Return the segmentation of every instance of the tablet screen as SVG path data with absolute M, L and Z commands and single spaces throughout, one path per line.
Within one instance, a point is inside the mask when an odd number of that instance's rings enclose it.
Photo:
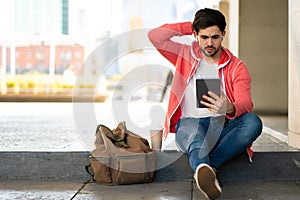
M 208 93 L 208 91 L 212 91 L 213 92 L 219 96 L 220 96 L 220 79 L 196 79 L 196 90 L 197 104 L 197 108 L 207 108 L 206 106 L 201 104 L 200 101 L 203 101 L 208 102 L 201 96 L 205 95 L 209 96 Z

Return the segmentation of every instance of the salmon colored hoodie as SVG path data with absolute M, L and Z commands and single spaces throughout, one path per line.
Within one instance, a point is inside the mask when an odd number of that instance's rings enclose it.
M 164 138 L 166 138 L 169 132 L 176 133 L 176 125 L 181 116 L 181 109 L 180 105 L 184 96 L 185 90 L 187 87 L 190 79 L 194 74 L 202 58 L 201 51 L 198 43 L 194 42 L 190 45 L 177 42 L 174 41 L 174 37 L 192 35 L 192 22 L 182 22 L 184 23 L 167 24 L 151 30 L 148 34 L 149 39 L 158 51 L 176 67 L 176 69 L 170 94 L 168 108 L 164 125 Z M 218 73 L 222 84 L 223 90 L 227 96 L 229 101 L 234 105 L 235 109 L 234 115 L 226 114 L 226 118 L 233 119 L 247 112 L 252 112 L 253 104 L 251 97 L 251 90 L 250 86 L 251 82 L 251 78 L 248 70 L 245 64 L 231 53 L 228 49 L 222 47 L 222 51 L 218 65 L 219 65 L 219 69 Z M 248 153 L 251 159 L 253 153 L 249 147 L 248 149 Z

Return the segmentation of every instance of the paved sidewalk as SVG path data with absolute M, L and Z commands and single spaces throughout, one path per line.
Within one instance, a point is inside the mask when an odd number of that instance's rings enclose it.
M 131 186 L 118 186 L 116 187 L 104 186 L 94 183 L 86 185 L 74 199 L 105 199 L 109 200 L 126 199 L 143 199 L 156 200 L 160 199 L 185 200 L 189 200 L 206 199 L 202 193 L 198 189 L 194 181 L 190 180 L 190 181 L 157 182 L 147 184 Z M 283 181 L 279 182 L 271 181 L 246 181 L 242 182 L 237 182 L 225 183 L 223 187 L 223 193 L 220 200 L 230 199 L 233 200 L 247 200 L 251 199 L 256 200 L 262 200 L 269 199 L 275 200 L 279 199 L 290 200 L 298 200 L 300 196 L 300 187 L 299 183 L 291 181 Z
M 85 183 L 88 180 L 75 179 L 77 180 L 58 180 L 52 179 L 42 180 L 38 180 L 32 177 L 32 180 L 24 179 L 0 179 L 0 199 L 6 200 L 17 199 L 25 200 L 30 199 L 41 199 L 54 200 L 59 199 L 98 200 L 178 200 L 200 200 L 205 198 L 197 188 L 194 181 L 190 179 L 171 181 L 156 181 L 146 184 L 140 184 L 117 186 L 106 186 L 92 182 Z M 223 193 L 220 200 L 296 200 L 300 199 L 300 180 L 245 180 L 241 181 L 222 182 Z M 272 136 L 272 133 L 283 132 L 287 129 L 285 117 L 273 119 L 267 116 L 263 116 L 262 119 L 267 128 L 254 144 L 254 151 L 269 152 L 285 151 L 299 152 L 299 149 L 289 147 L 286 142 L 276 137 Z M 299 164 L 299 159 L 294 162 Z M 297 165 L 300 173 L 300 166 Z M 285 133 L 282 134 L 284 139 Z
M 146 184 L 141 184 L 117 186 L 106 186 L 95 183 L 89 183 L 85 184 L 79 181 L 55 181 L 19 180 L 1 180 L 0 185 L 0 200 L 23 199 L 40 199 L 55 200 L 59 199 L 94 200 L 168 200 L 199 200 L 206 199 L 203 195 L 197 188 L 193 180 L 177 181 L 172 181 L 154 182 Z M 300 181 L 253 181 L 244 181 L 223 183 L 223 195 L 218 199 L 223 200 L 298 200 L 300 197 Z

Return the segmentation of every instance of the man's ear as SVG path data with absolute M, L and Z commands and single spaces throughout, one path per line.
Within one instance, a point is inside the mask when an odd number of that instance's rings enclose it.
M 199 42 L 198 35 L 195 30 L 194 32 L 193 30 L 193 34 L 195 39 L 197 43 Z
M 225 37 L 226 33 L 225 29 L 222 34 L 223 37 Z
M 194 38 L 197 38 L 198 36 L 199 35 L 195 32 L 197 31 L 193 31 Z

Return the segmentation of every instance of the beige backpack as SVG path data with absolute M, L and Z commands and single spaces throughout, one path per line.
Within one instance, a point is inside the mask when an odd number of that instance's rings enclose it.
M 115 129 L 111 130 L 107 127 L 103 125 L 98 125 L 96 132 L 96 138 L 94 143 L 95 147 L 90 156 L 90 166 L 93 172 L 93 173 L 87 170 L 93 177 L 96 182 L 108 185 L 143 183 L 150 182 L 153 180 L 155 169 L 155 155 L 149 145 L 148 141 L 126 129 L 125 122 L 121 122 Z

